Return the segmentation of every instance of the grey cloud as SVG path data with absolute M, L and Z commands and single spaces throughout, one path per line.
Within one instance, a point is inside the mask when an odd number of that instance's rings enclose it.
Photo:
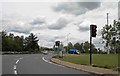
M 39 40 L 42 40 L 40 41 L 42 44 L 45 44 L 43 43 L 44 41 L 49 43 L 53 43 L 51 45 L 53 45 L 57 39 L 62 39 L 66 37 L 62 35 L 61 37 L 60 35 L 42 35 L 39 37 Z M 42 42 L 43 41 L 43 42 Z
M 15 32 L 20 33 L 29 34 L 31 32 L 28 30 L 22 30 L 22 31 L 18 29 L 13 29 L 9 31 L 11 32 Z
M 32 26 L 23 24 L 24 25 L 19 24 L 16 24 L 12 25 L 11 26 L 9 25 L 8 24 L 9 28 L 7 28 L 7 31 L 11 32 L 15 32 L 20 33 L 29 34 L 32 29 Z
M 85 27 L 79 26 L 79 31 L 84 32 L 89 31 L 89 27 Z
M 52 25 L 48 26 L 49 29 L 58 30 L 64 28 L 66 26 L 59 24 L 50 24 Z
M 100 2 L 81 2 L 79 3 L 78 3 L 80 7 L 83 7 L 89 10 L 92 10 L 98 8 L 100 6 Z
M 53 10 L 59 12 L 61 12 L 69 14 L 80 15 L 86 13 L 86 12 L 97 8 L 100 7 L 101 3 L 99 2 L 64 2 L 66 3 L 61 3 L 56 6 L 53 7 Z
M 89 24 L 90 26 L 91 22 L 84 20 L 86 21 L 81 21 L 80 24 L 77 25 L 79 29 L 78 30 L 82 32 L 86 32 L 90 30 Z
M 55 41 L 55 37 L 54 37 L 51 35 L 41 35 L 39 39 L 42 40 L 49 42 L 54 42 Z
M 39 17 L 35 18 L 32 22 L 29 23 L 32 25 L 40 25 L 46 22 L 44 17 Z
M 59 36 L 61 35 L 57 36 L 51 35 L 53 36 L 49 35 L 50 36 L 46 35 L 42 37 L 44 38 L 41 38 L 48 42 L 55 42 L 56 39 L 61 39 L 66 37 L 64 36 Z
M 60 17 L 57 21 L 52 23 L 48 25 L 48 29 L 57 30 L 63 29 L 68 23 L 69 21 L 66 19 L 62 17 Z
M 3 18 L 4 19 L 0 20 L 1 23 L 2 21 L 3 29 L 4 30 L 5 30 L 9 32 L 13 32 L 22 33 L 28 34 L 33 30 L 44 29 L 48 28 L 44 26 L 46 22 L 45 18 L 43 17 L 38 17 L 34 19 L 32 20 L 34 21 L 28 22 L 21 21 L 17 20 L 19 21 L 15 20 L 14 19 L 13 17 L 13 22 L 11 18 L 5 18 L 7 17 Z M 35 26 L 34 27 L 34 25 L 35 25 Z M 40 26 L 41 25 L 43 26 Z
M 30 32 L 30 30 L 20 29 L 21 28 L 17 29 L 11 29 L 10 32 L 15 32 L 20 33 L 29 34 Z
M 54 36 L 55 41 L 57 39 L 66 39 L 66 36 L 68 35 L 56 35 L 58 36 Z

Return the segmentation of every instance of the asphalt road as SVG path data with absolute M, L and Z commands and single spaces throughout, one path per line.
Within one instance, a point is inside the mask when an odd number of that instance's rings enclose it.
M 15 75 L 20 74 L 78 74 L 85 75 L 89 75 L 93 76 L 92 74 L 82 71 L 77 70 L 70 68 L 65 67 L 60 65 L 55 64 L 49 61 L 52 55 L 52 54 L 45 55 L 41 54 L 22 54 L 20 55 L 3 55 L 2 58 L 2 74 L 17 74 Z

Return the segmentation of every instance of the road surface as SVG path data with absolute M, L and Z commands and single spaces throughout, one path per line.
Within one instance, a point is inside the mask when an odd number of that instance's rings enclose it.
M 17 55 L 17 54 L 15 55 L 3 55 L 2 58 L 2 72 L 3 76 L 5 74 L 16 74 L 14 75 L 23 74 L 77 74 L 93 76 L 92 74 L 82 71 L 77 70 L 70 68 L 65 67 L 60 65 L 55 64 L 49 61 L 52 56 L 52 54 L 45 55 L 41 54 L 21 54 Z

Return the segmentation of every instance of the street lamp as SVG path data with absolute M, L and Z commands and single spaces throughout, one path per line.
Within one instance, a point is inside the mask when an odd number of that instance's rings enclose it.
M 68 52 L 68 36 L 72 33 L 68 33 L 67 36 L 67 54 Z

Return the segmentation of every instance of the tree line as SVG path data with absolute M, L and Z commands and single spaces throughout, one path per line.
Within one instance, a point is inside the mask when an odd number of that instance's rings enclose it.
M 32 33 L 27 37 L 21 36 L 22 37 L 18 36 L 14 36 L 14 34 L 10 33 L 9 35 L 4 31 L 1 32 L 2 38 L 2 51 L 5 52 L 11 51 L 18 52 L 39 52 L 39 48 L 38 41 L 39 41 L 36 36 Z
M 74 44 L 73 45 L 70 41 L 68 44 L 69 45 L 64 47 L 66 50 L 75 49 L 79 50 L 80 53 L 89 53 L 90 51 L 90 43 L 87 41 L 83 42 L 85 43 L 80 43 L 78 42 Z M 96 48 L 94 44 L 92 44 L 92 51 L 94 54 L 101 53 L 106 53 L 101 50 Z

